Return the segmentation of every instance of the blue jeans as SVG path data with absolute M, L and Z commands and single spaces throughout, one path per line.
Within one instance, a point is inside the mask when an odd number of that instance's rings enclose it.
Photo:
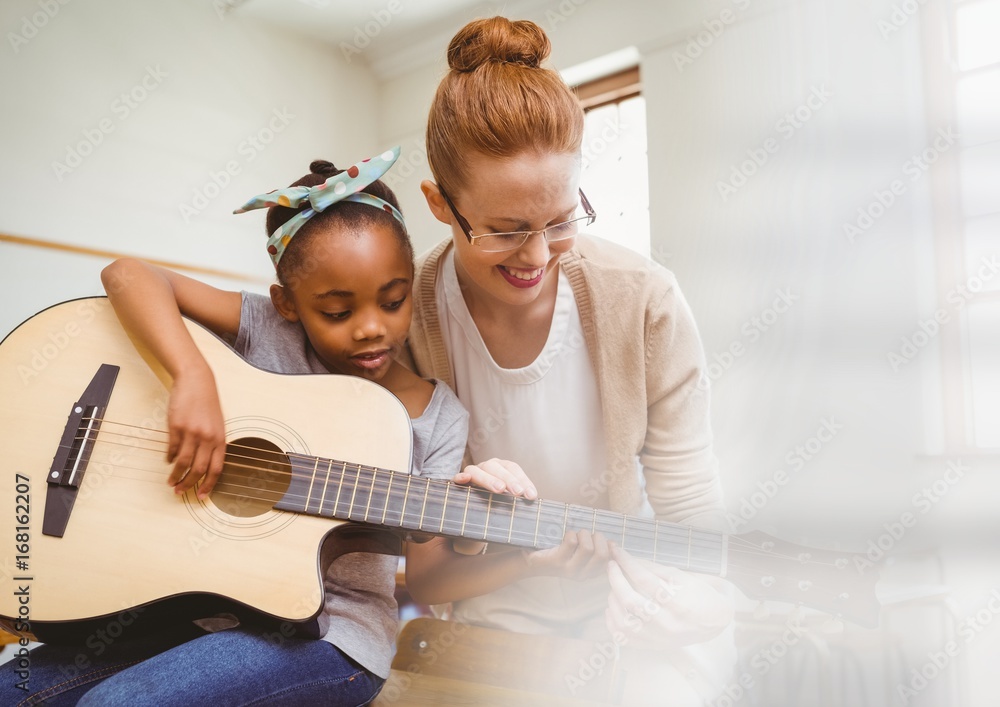
M 15 674 L 17 659 L 0 667 L 0 705 L 94 706 L 103 707 L 148 705 L 158 707 L 201 705 L 225 706 L 248 705 L 339 705 L 355 707 L 372 701 L 382 686 L 383 679 L 365 670 L 327 641 L 280 638 L 278 642 L 259 631 L 242 627 L 209 634 L 190 623 L 171 630 L 136 639 L 112 642 L 89 641 L 87 645 L 74 647 L 45 645 L 30 651 L 28 692 L 15 686 L 22 680 Z

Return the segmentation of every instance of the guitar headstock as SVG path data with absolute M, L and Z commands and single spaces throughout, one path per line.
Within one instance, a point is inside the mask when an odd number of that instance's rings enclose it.
M 726 577 L 748 597 L 789 602 L 821 610 L 868 628 L 876 628 L 879 622 L 880 604 L 874 592 L 879 573 L 866 562 L 867 569 L 857 565 L 850 554 L 801 546 L 756 531 L 729 537 Z

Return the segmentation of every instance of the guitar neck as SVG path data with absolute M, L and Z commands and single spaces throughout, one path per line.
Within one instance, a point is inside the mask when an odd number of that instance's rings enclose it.
M 286 494 L 274 507 L 281 510 L 421 532 L 542 550 L 559 545 L 567 533 L 579 530 L 599 533 L 635 556 L 683 569 L 720 576 L 726 575 L 727 536 L 719 533 L 687 526 L 547 500 L 532 501 L 452 483 L 343 461 L 291 454 L 292 480 Z

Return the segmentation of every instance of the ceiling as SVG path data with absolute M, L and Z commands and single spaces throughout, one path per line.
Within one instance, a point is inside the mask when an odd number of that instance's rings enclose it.
M 358 58 L 371 64 L 380 59 L 443 33 L 450 37 L 463 24 L 472 18 L 510 12 L 539 2 L 501 3 L 487 3 L 479 0 L 227 0 L 233 14 L 263 21 L 334 45 L 352 59 Z M 442 51 L 447 39 L 444 43 L 436 42 Z
M 444 60 L 445 49 L 457 30 L 474 18 L 502 15 L 512 18 L 527 18 L 542 23 L 547 10 L 560 9 L 568 0 L 495 0 L 491 3 L 480 0 L 215 0 L 225 3 L 233 15 L 267 23 L 330 44 L 348 61 L 366 64 L 378 78 L 384 80 L 406 73 L 416 67 Z M 638 63 L 638 55 L 633 47 L 571 67 L 560 67 L 565 80 L 573 85 Z M 575 6 L 584 0 L 571 0 Z

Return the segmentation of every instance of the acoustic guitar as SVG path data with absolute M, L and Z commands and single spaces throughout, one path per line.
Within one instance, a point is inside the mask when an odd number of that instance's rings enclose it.
M 732 535 L 546 500 L 531 501 L 410 475 L 411 431 L 407 411 L 392 394 L 371 381 L 340 375 L 282 375 L 255 369 L 200 324 L 184 322 L 214 372 L 226 420 L 227 448 L 224 471 L 210 497 L 200 501 L 193 491 L 177 496 L 166 483 L 166 415 L 170 378 L 149 352 L 125 332 L 106 298 L 87 298 L 54 305 L 24 322 L 0 343 L 0 434 L 6 458 L 0 482 L 0 623 L 16 633 L 51 642 L 76 640 L 101 627 L 129 623 L 141 613 L 176 620 L 227 610 L 290 626 L 300 635 L 315 635 L 324 599 L 318 551 L 328 541 L 337 553 L 356 551 L 399 553 L 406 532 L 422 532 L 539 549 L 557 546 L 567 532 L 582 529 L 600 532 L 637 557 L 729 579 L 750 597 L 801 603 L 867 626 L 878 625 L 877 574 L 856 572 L 846 554 L 798 546 L 758 532 Z

